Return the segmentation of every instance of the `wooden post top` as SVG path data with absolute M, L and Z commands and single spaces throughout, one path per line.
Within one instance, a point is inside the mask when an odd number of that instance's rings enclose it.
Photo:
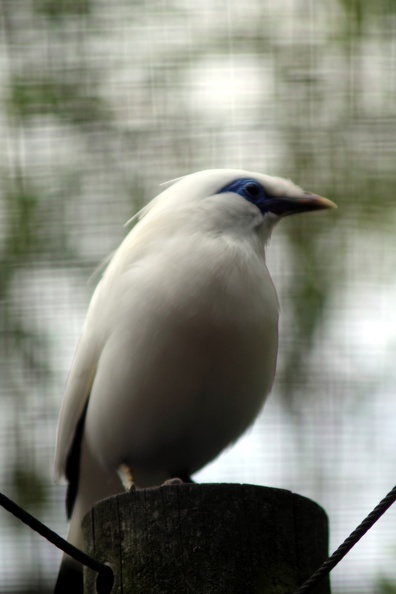
M 83 526 L 87 552 L 100 561 L 109 563 L 116 574 L 111 594 L 292 594 L 320 565 L 328 557 L 328 523 L 326 513 L 315 502 L 286 490 L 249 485 L 229 484 L 180 484 L 130 491 L 99 502 L 84 519 Z M 96 573 L 86 569 L 84 593 L 96 594 Z M 329 579 L 325 579 L 312 594 L 330 594 Z

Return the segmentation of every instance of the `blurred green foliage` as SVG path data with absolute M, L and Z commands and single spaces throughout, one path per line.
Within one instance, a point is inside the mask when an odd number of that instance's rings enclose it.
M 388 579 L 383 577 L 378 580 L 378 594 L 396 594 L 396 581 L 391 581 Z
M 348 20 L 348 24 L 356 27 L 356 29 L 360 34 L 364 32 L 364 25 L 368 23 L 372 20 L 373 16 L 378 15 L 382 17 L 385 15 L 391 15 L 396 13 L 396 4 L 395 0 L 340 0 L 341 4 L 344 6 L 349 17 Z
M 51 115 L 76 125 L 96 121 L 104 116 L 101 110 L 101 101 L 97 96 L 86 94 L 80 82 L 68 82 L 57 80 L 42 80 L 26 84 L 26 79 L 13 80 L 8 101 L 10 115 L 15 115 L 23 119 L 38 115 Z
M 91 0 L 34 0 L 33 7 L 35 11 L 44 15 L 54 20 L 56 20 L 72 16 L 85 16 L 89 14 L 91 7 Z
M 329 220 L 309 218 L 284 225 L 283 229 L 293 262 L 282 301 L 297 340 L 288 344 L 278 382 L 285 410 L 299 424 L 302 397 L 310 398 L 318 387 L 309 380 L 316 337 L 324 323 L 332 299 L 344 277 L 348 239 L 341 230 L 334 243 L 334 230 L 351 221 L 365 229 L 380 226 L 385 234 L 393 233 L 396 178 L 394 139 L 396 128 L 394 89 L 385 69 L 381 78 L 381 61 L 373 65 L 367 62 L 367 42 L 374 43 L 382 60 L 393 44 L 387 21 L 396 11 L 396 0 L 341 0 L 332 7 L 337 15 L 323 16 L 322 33 L 282 36 L 282 19 L 268 2 L 256 1 L 252 15 L 232 24 L 232 40 L 220 21 L 204 44 L 200 20 L 182 3 L 166 1 L 161 10 L 142 13 L 143 2 L 112 2 L 110 8 L 94 0 L 34 0 L 24 3 L 8 0 L 0 0 L 1 32 L 3 56 L 1 110 L 4 146 L 0 170 L 0 206 L 4 222 L 1 229 L 0 274 L 0 351 L 4 356 L 4 366 L 14 365 L 23 382 L 10 388 L 15 413 L 16 453 L 14 471 L 9 479 L 18 502 L 42 511 L 47 500 L 44 472 L 30 457 L 30 443 L 22 428 L 30 389 L 43 390 L 51 375 L 49 346 L 44 335 L 21 318 L 13 300 L 14 281 L 37 265 L 80 268 L 84 278 L 102 256 L 101 250 L 89 249 L 79 240 L 91 237 L 92 243 L 101 244 L 100 217 L 95 214 L 100 207 L 113 224 L 122 223 L 121 214 L 132 213 L 147 200 L 153 183 L 207 167 L 222 165 L 229 150 L 228 121 L 208 123 L 205 115 L 196 115 L 194 100 L 187 100 L 202 60 L 221 61 L 226 55 L 241 56 L 269 69 L 273 91 L 270 108 L 263 98 L 250 125 L 254 141 L 250 149 L 242 146 L 246 168 L 263 140 L 276 137 L 282 157 L 271 161 L 279 173 L 338 202 L 341 211 Z M 121 56 L 111 53 L 112 36 L 124 36 L 118 50 L 127 54 L 128 67 L 120 67 Z M 117 90 L 129 76 L 131 80 L 129 91 L 119 98 Z M 396 591 L 393 585 L 383 579 L 379 587 L 384 594 Z M 149 50 L 142 45 L 142 37 L 153 35 Z M 333 253 L 323 254 L 322 245 L 329 244 Z M 180 38 L 171 32 L 178 23 Z M 373 69 L 378 75 L 373 84 L 370 80 Z M 269 139 L 268 154 L 273 149 Z
M 47 488 L 46 480 L 32 469 L 18 466 L 15 469 L 13 477 L 14 486 L 17 492 L 19 505 L 25 509 L 33 510 L 37 515 L 43 509 L 47 500 L 48 489 Z M 24 530 L 26 529 L 22 523 L 18 520 L 17 525 Z

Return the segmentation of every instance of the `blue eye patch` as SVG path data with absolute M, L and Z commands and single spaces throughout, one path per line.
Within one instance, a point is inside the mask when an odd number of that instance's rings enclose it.
M 232 182 L 220 190 L 219 193 L 223 193 L 232 192 L 237 194 L 259 207 L 263 213 L 269 210 L 269 207 L 271 203 L 271 198 L 267 194 L 262 185 L 254 179 L 246 178 L 238 179 Z

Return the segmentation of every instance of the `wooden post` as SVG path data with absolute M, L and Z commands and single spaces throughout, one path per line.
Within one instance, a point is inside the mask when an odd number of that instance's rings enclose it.
M 248 485 L 222 484 L 180 484 L 132 491 L 99 502 L 84 519 L 83 526 L 87 552 L 100 561 L 110 563 L 116 573 L 112 594 L 291 594 L 328 556 L 328 534 L 327 517 L 323 509 L 310 500 L 286 490 Z M 86 569 L 84 594 L 96 594 L 96 573 Z M 316 594 L 330 594 L 329 580 L 327 579 L 312 592 Z

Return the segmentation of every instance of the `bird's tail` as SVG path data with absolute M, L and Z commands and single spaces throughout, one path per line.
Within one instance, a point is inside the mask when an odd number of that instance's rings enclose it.
M 83 575 L 81 565 L 66 555 L 63 556 L 59 572 L 54 591 L 54 594 L 83 594 Z
M 92 455 L 87 446 L 83 437 L 81 445 L 80 460 L 78 483 L 72 509 L 67 539 L 70 543 L 83 551 L 84 545 L 81 523 L 85 515 L 98 501 L 124 491 L 120 480 L 116 473 L 110 477 Z M 54 594 L 83 594 L 83 581 L 82 566 L 68 555 L 64 554 L 55 588 Z

